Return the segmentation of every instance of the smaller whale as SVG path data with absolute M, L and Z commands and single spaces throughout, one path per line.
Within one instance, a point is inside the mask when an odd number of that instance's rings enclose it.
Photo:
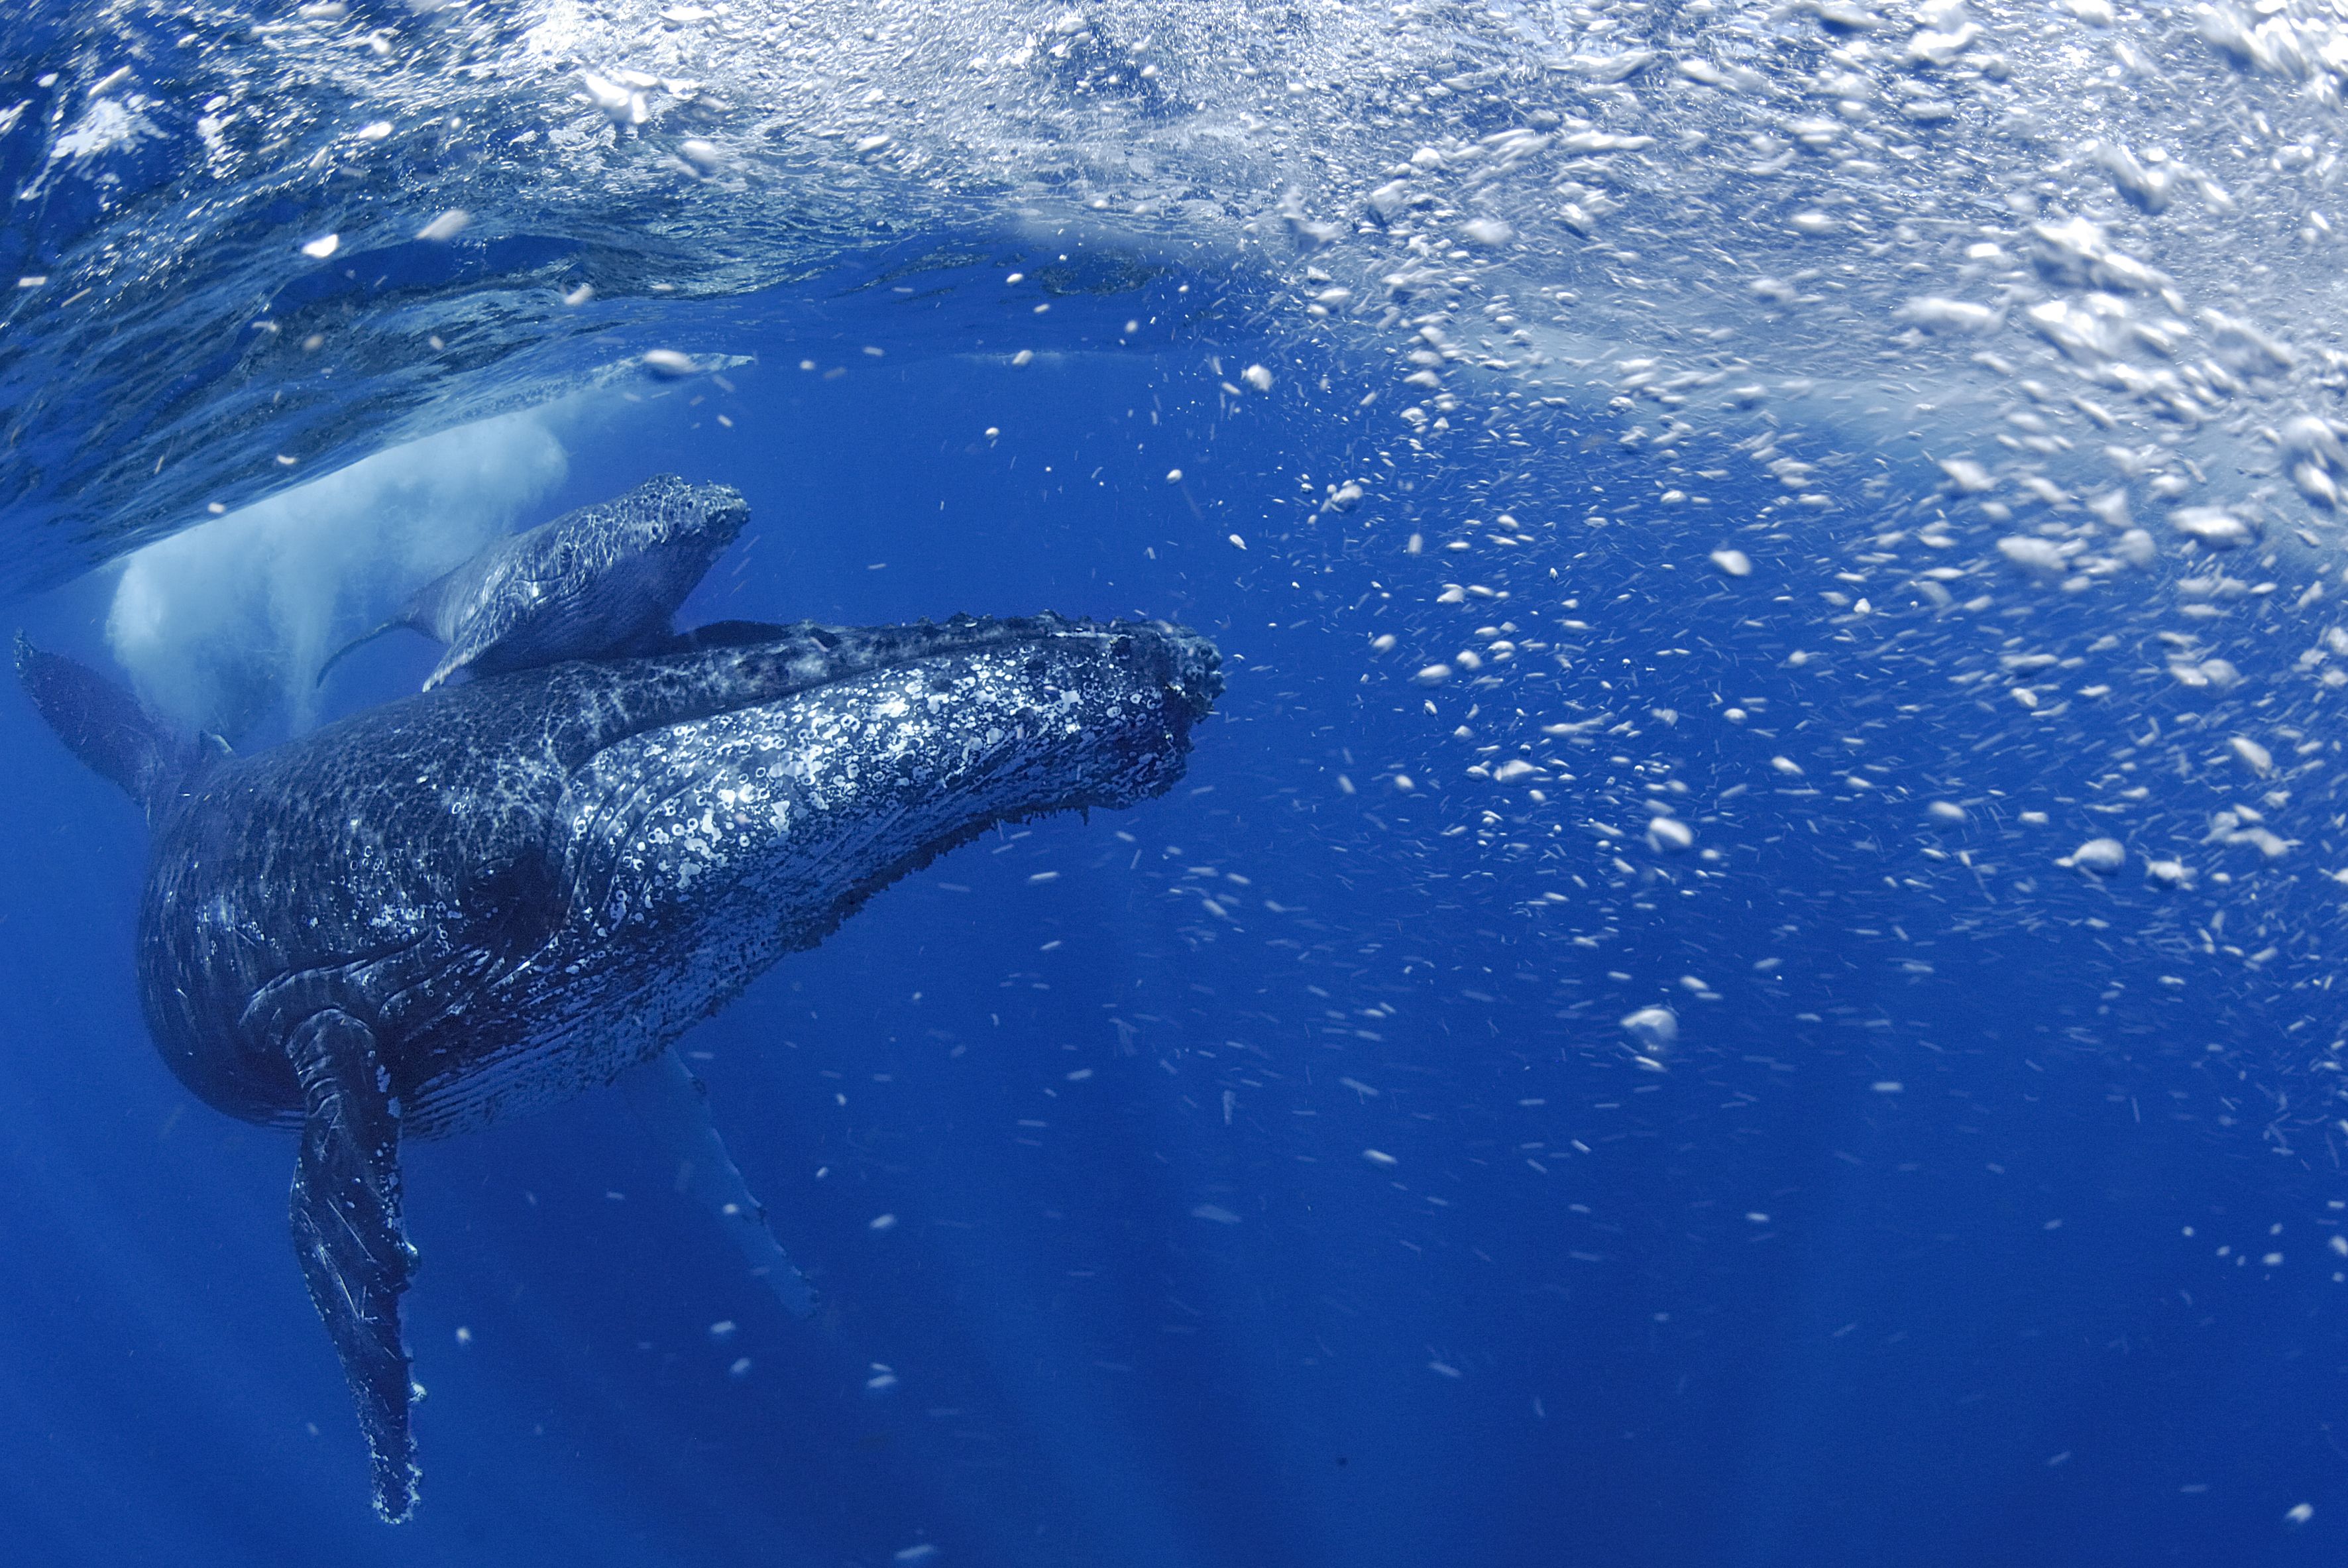
M 448 649 L 421 688 L 431 691 L 462 668 L 480 676 L 577 659 L 623 656 L 658 651 L 673 640 L 672 614 L 747 524 L 749 510 L 737 490 L 719 484 L 695 485 L 666 473 L 614 500 L 582 508 L 491 546 L 419 590 L 396 616 L 335 652 L 318 671 L 319 682 L 348 653 L 383 634 L 407 626 L 445 643 Z

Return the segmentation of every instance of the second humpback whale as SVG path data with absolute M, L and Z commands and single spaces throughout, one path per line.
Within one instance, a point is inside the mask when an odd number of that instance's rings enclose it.
M 670 640 L 671 616 L 747 522 L 749 510 L 738 491 L 725 484 L 692 484 L 665 473 L 613 500 L 582 507 L 489 547 L 417 591 L 394 618 L 334 653 L 318 672 L 319 682 L 345 655 L 375 638 L 406 625 L 445 643 L 447 650 L 422 686 L 428 692 L 462 668 L 484 675 L 575 659 L 654 652 Z
M 1183 772 L 1192 727 L 1221 688 L 1215 649 L 1197 634 L 1159 623 L 1090 624 L 1046 616 L 859 629 L 725 624 L 664 655 L 529 668 L 390 702 L 250 758 L 166 730 L 125 693 L 79 665 L 18 642 L 18 673 L 40 711 L 70 748 L 144 807 L 154 836 L 136 938 L 142 1005 L 158 1048 L 184 1085 L 220 1111 L 299 1132 L 290 1209 L 294 1247 L 310 1295 L 339 1353 L 372 1454 L 375 1507 L 389 1522 L 409 1517 L 417 1484 L 399 1304 L 417 1261 L 401 1214 L 400 1146 L 578 1093 L 652 1059 L 785 954 L 814 945 L 880 887 L 994 824 L 1056 810 L 1124 806 L 1163 791 Z

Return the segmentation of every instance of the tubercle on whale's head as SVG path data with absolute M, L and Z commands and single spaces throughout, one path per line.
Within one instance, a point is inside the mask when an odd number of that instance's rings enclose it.
M 1168 659 L 1166 684 L 1168 691 L 1179 698 L 1194 719 L 1206 717 L 1225 688 L 1220 652 L 1213 643 L 1195 631 L 1160 619 L 1145 624 L 1161 636 Z

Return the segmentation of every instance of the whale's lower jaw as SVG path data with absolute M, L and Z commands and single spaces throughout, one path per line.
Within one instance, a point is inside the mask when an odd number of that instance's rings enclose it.
M 815 945 L 877 890 L 993 826 L 1060 810 L 1125 806 L 1166 790 L 1184 771 L 1191 728 L 1220 686 L 1211 646 L 1172 628 L 1129 625 L 1067 630 L 898 663 L 764 703 L 642 733 L 601 751 L 572 777 L 563 797 L 551 889 L 561 915 L 542 944 L 434 1027 L 429 1072 L 408 1096 L 408 1134 L 433 1137 L 571 1097 L 654 1057 L 788 953 Z

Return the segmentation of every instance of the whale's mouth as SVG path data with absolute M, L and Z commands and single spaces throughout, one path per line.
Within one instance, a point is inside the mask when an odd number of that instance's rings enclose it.
M 478 944 L 500 953 L 499 977 L 471 998 L 411 1103 L 411 1132 L 429 1137 L 569 1095 L 644 1059 L 785 954 L 814 945 L 879 890 L 994 826 L 1060 810 L 1126 808 L 1168 789 L 1185 771 L 1192 730 L 1221 689 L 1219 654 L 1202 636 L 1162 623 L 1095 624 L 1044 618 L 870 628 L 716 626 L 689 649 L 632 664 L 628 687 L 675 682 L 671 701 L 703 681 L 732 699 L 609 738 L 569 772 L 531 898 L 510 897 L 520 881 L 501 882 L 497 921 L 475 928 Z

